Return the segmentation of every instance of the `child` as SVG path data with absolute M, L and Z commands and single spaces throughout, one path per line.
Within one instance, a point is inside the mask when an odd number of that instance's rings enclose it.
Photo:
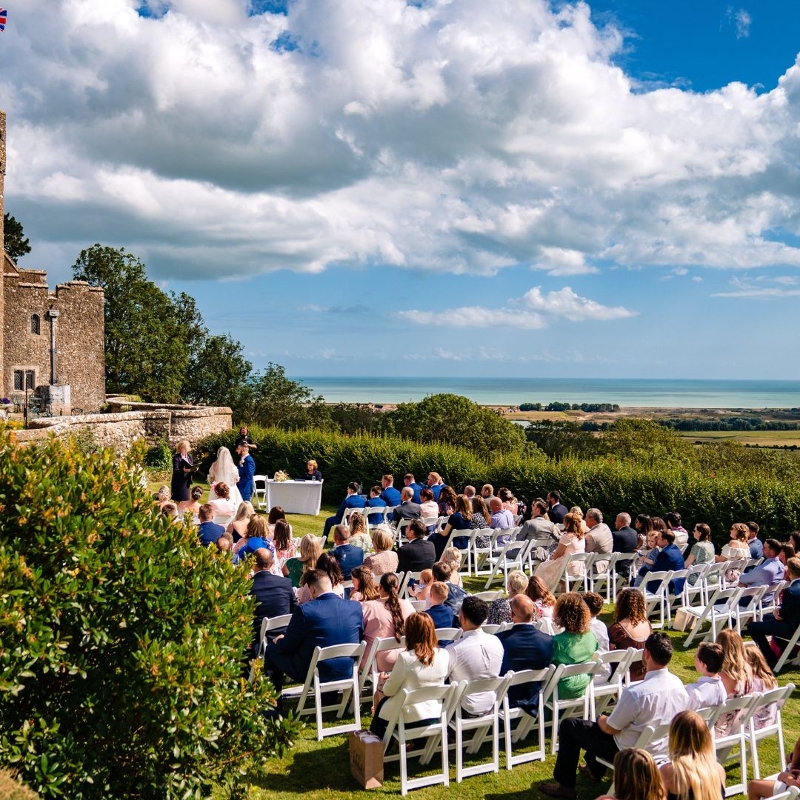
M 409 590 L 416 600 L 425 601 L 426 605 L 424 610 L 428 610 L 431 606 L 432 602 L 430 598 L 430 594 L 433 581 L 433 573 L 431 569 L 426 569 L 421 571 L 419 580 L 413 586 L 409 587 Z
M 449 587 L 447 583 L 442 581 L 436 581 L 432 583 L 430 590 L 430 596 L 431 606 L 424 613 L 428 614 L 433 620 L 435 628 L 442 628 L 455 627 L 453 612 L 446 603 L 449 595 Z M 439 641 L 439 646 L 445 646 L 445 642 Z
M 609 643 L 608 630 L 605 624 L 598 619 L 599 615 L 602 611 L 604 601 L 602 596 L 593 592 L 587 592 L 583 594 L 584 601 L 590 609 L 591 614 L 590 631 L 595 634 L 599 644 L 598 652 L 607 652 L 610 648 Z
M 750 646 L 745 649 L 745 654 L 753 676 L 753 691 L 762 693 L 777 688 L 778 684 L 772 671 L 769 667 L 763 655 L 757 647 Z M 777 714 L 777 704 L 773 703 L 768 706 L 759 708 L 753 717 L 754 726 L 757 730 L 774 724 Z
M 722 645 L 710 643 L 701 643 L 698 648 L 695 658 L 695 668 L 701 676 L 695 683 L 686 686 L 686 690 L 690 700 L 689 709 L 694 710 L 701 708 L 717 706 L 724 703 L 727 698 L 727 692 L 722 681 L 720 673 L 723 665 L 724 655 Z M 751 650 L 755 648 L 747 648 Z

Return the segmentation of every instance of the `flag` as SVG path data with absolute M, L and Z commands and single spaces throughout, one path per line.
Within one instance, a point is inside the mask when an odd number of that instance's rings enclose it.
M 6 25 L 7 17 L 7 10 L 0 8 L 0 31 L 4 31 Z

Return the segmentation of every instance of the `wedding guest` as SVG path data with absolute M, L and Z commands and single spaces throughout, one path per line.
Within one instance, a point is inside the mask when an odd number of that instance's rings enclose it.
M 300 480 L 316 481 L 321 482 L 323 479 L 317 463 L 314 459 L 310 459 L 306 464 L 306 472 L 301 476 Z
M 293 587 L 298 588 L 301 584 L 303 575 L 307 572 L 315 569 L 317 561 L 322 552 L 322 545 L 319 538 L 311 534 L 307 534 L 300 540 L 299 555 L 293 558 L 288 559 L 283 568 L 284 575 L 291 578 Z
M 362 566 L 369 568 L 376 577 L 388 572 L 396 572 L 398 565 L 398 554 L 392 550 L 394 540 L 392 532 L 388 525 L 382 524 L 373 528 L 371 535 L 372 543 L 375 553 L 366 557 Z
M 187 501 L 183 501 L 177 504 L 179 515 L 183 518 L 187 512 L 192 514 L 192 522 L 196 524 L 199 519 L 199 510 L 204 492 L 202 486 L 194 486 L 191 490 L 191 499 Z
M 358 602 L 362 602 L 378 599 L 380 595 L 379 588 L 371 571 L 366 567 L 362 565 L 354 568 L 351 574 L 351 578 L 353 586 L 349 595 L 349 599 Z
M 234 544 L 238 542 L 246 533 L 248 523 L 250 519 L 255 513 L 253 506 L 249 501 L 243 501 L 238 507 L 233 521 L 229 523 L 226 529 L 226 533 L 230 534 Z
M 638 749 L 630 747 L 619 751 L 614 758 L 614 796 L 605 794 L 597 798 L 597 800 L 665 800 L 666 795 L 661 774 L 652 755 L 644 749 Z
M 230 495 L 230 490 L 227 484 L 220 481 L 215 485 L 214 497 L 210 498 L 208 502 L 214 510 L 215 516 L 228 517 L 233 516 L 236 510 L 236 506 Z

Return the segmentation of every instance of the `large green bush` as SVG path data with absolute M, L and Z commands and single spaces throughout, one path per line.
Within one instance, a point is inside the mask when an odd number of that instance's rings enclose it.
M 44 797 L 64 796 L 73 799 L 207 797 L 215 784 L 234 790 L 243 770 L 257 768 L 275 748 L 283 747 L 292 731 L 285 724 L 266 720 L 262 712 L 271 702 L 269 681 L 250 686 L 241 678 L 243 653 L 251 640 L 253 606 L 245 570 L 233 568 L 226 558 L 198 545 L 195 532 L 160 518 L 139 482 L 138 470 L 117 461 L 110 450 L 89 456 L 72 443 L 56 441 L 16 448 L 7 430 L 0 432 L 0 763 L 17 771 L 25 783 Z
M 668 511 L 679 510 L 688 525 L 701 520 L 710 524 L 717 544 L 726 543 L 730 526 L 734 521 L 757 520 L 767 535 L 783 535 L 800 526 L 800 461 L 787 454 L 760 454 L 744 448 L 717 447 L 696 450 L 669 431 L 655 424 L 625 421 L 603 445 L 604 455 L 588 458 L 573 456 L 555 460 L 532 446 L 521 452 L 513 445 L 510 452 L 497 451 L 490 460 L 482 460 L 470 450 L 443 444 L 423 444 L 393 437 L 349 436 L 316 430 L 290 432 L 256 428 L 250 430 L 259 447 L 253 452 L 258 472 L 271 475 L 280 468 L 293 477 L 301 473 L 308 458 L 316 458 L 324 475 L 323 498 L 330 503 L 339 503 L 348 481 L 359 480 L 365 488 L 377 483 L 384 472 L 393 472 L 399 485 L 399 477 L 409 471 L 422 480 L 431 469 L 440 472 L 448 483 L 461 490 L 465 484 L 505 486 L 529 500 L 558 488 L 566 505 L 598 506 L 611 524 L 618 511 L 663 515 Z M 206 469 L 220 444 L 234 445 L 234 431 L 206 439 L 195 449 L 205 454 Z

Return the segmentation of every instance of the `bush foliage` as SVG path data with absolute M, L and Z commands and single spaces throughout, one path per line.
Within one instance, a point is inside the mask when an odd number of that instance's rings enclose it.
M 23 781 L 42 796 L 82 799 L 206 797 L 214 784 L 235 790 L 241 771 L 261 765 L 272 750 L 286 745 L 292 726 L 266 720 L 262 713 L 271 701 L 269 681 L 250 686 L 241 678 L 243 654 L 251 640 L 253 606 L 248 594 L 247 570 L 236 569 L 213 549 L 200 548 L 193 529 L 171 524 L 154 512 L 152 503 L 139 484 L 139 472 L 107 450 L 88 456 L 75 443 L 50 440 L 46 444 L 16 448 L 8 431 L 0 431 L 0 616 L 3 632 L 0 653 L 0 765 L 15 770 Z
M 605 439 L 598 440 L 598 453 L 583 457 L 572 455 L 556 459 L 529 445 L 527 450 L 496 451 L 490 458 L 481 459 L 471 450 L 444 444 L 424 444 L 398 438 L 362 435 L 352 437 L 320 430 L 287 432 L 272 429 L 250 428 L 259 449 L 253 452 L 258 473 L 273 475 L 278 468 L 293 476 L 300 475 L 308 458 L 316 458 L 324 477 L 323 498 L 330 503 L 338 503 L 344 495 L 347 482 L 357 479 L 365 488 L 375 484 L 385 472 L 393 472 L 398 486 L 402 475 L 410 471 L 420 480 L 434 469 L 459 491 L 467 484 L 505 486 L 529 500 L 558 488 L 566 505 L 598 506 L 612 523 L 618 511 L 664 515 L 668 510 L 680 511 L 688 525 L 701 520 L 709 524 L 718 544 L 726 543 L 732 522 L 757 520 L 767 535 L 783 535 L 800 526 L 800 460 L 786 454 L 752 450 L 731 444 L 695 448 L 656 423 L 626 420 L 615 424 Z M 203 465 L 207 470 L 219 445 L 234 446 L 234 431 L 205 439 L 197 448 L 205 458 Z

